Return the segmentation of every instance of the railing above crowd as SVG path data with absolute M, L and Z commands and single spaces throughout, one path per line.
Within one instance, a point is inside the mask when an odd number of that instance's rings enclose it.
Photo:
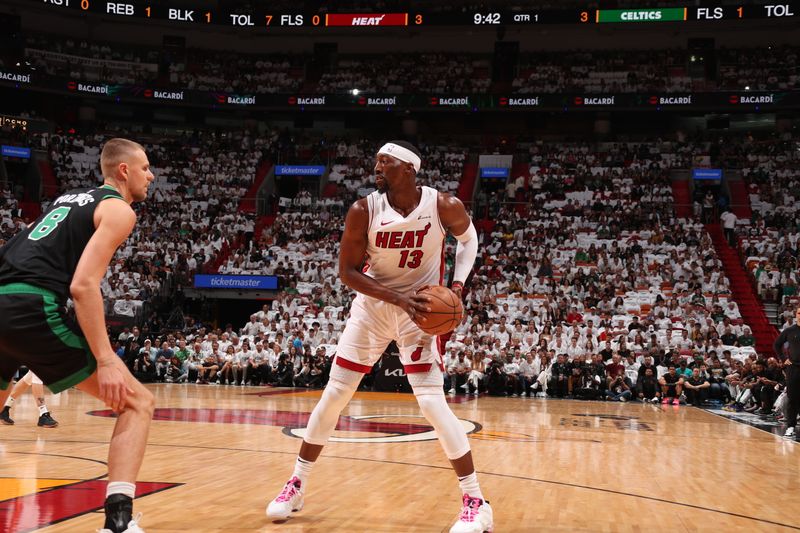
M 139 102 L 176 103 L 232 109 L 371 110 L 424 109 L 449 110 L 581 110 L 612 109 L 638 110 L 685 109 L 759 109 L 800 107 L 797 67 L 799 49 L 795 45 L 714 50 L 714 68 L 699 65 L 697 56 L 684 49 L 662 50 L 567 50 L 555 52 L 521 52 L 510 79 L 494 80 L 491 54 L 416 53 L 391 55 L 338 55 L 322 66 L 309 55 L 237 54 L 233 61 L 227 54 L 192 48 L 167 60 L 160 49 L 76 40 L 37 34 L 29 37 L 23 58 L 5 65 L 0 58 L 0 83 L 24 90 L 55 91 L 103 99 Z

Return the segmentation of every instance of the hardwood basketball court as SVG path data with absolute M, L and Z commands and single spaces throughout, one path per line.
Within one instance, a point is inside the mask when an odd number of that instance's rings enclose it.
M 458 396 L 450 405 L 468 430 L 483 491 L 495 510 L 495 532 L 554 531 L 800 531 L 800 446 L 766 432 L 692 407 L 591 402 Z M 142 527 L 149 533 L 186 532 L 435 532 L 448 531 L 460 508 L 460 494 L 454 474 L 411 395 L 359 392 L 344 412 L 336 437 L 325 449 L 310 479 L 305 508 L 285 523 L 270 523 L 263 511 L 290 474 L 308 416 L 321 391 L 243 387 L 176 385 L 150 385 L 157 398 L 157 411 L 139 484 L 136 511 L 143 513 Z M 28 393 L 14 407 L 15 426 L 0 426 L 0 532 L 85 532 L 101 528 L 106 452 L 114 421 L 97 401 L 73 389 L 47 401 L 61 427 L 50 430 L 35 427 L 38 413 Z

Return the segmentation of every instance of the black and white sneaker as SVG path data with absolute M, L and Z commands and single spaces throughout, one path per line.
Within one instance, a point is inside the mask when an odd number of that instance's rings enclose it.
M 10 407 L 4 407 L 0 413 L 0 423 L 7 425 L 14 425 L 14 420 L 10 416 Z
M 112 494 L 106 498 L 104 506 L 106 521 L 103 529 L 99 530 L 99 533 L 144 533 L 139 524 L 141 513 L 134 518 L 132 515 L 132 499 L 124 494 Z
M 54 428 L 58 426 L 58 422 L 54 420 L 48 411 L 40 416 L 37 424 L 39 427 L 50 428 Z
M 145 533 L 143 529 L 139 525 L 141 518 L 141 512 L 137 516 L 128 522 L 126 529 L 120 531 L 120 533 Z M 116 533 L 109 529 L 105 528 L 97 531 L 99 533 Z

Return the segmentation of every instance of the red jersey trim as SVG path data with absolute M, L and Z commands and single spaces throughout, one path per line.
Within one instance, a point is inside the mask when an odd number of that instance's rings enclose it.
M 408 374 L 417 373 L 422 373 L 427 372 L 432 368 L 432 363 L 423 363 L 419 364 L 415 364 L 403 365 L 406 373 Z
M 335 363 L 340 366 L 349 370 L 366 374 L 371 373 L 372 369 L 371 366 L 364 365 L 348 360 L 342 358 L 337 356 L 335 360 Z

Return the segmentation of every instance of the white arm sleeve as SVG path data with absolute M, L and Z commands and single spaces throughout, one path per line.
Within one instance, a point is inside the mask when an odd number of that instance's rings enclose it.
M 455 235 L 458 242 L 456 249 L 454 271 L 453 281 L 464 283 L 469 275 L 474 265 L 478 249 L 478 236 L 474 226 L 471 221 L 469 227 L 462 235 Z

